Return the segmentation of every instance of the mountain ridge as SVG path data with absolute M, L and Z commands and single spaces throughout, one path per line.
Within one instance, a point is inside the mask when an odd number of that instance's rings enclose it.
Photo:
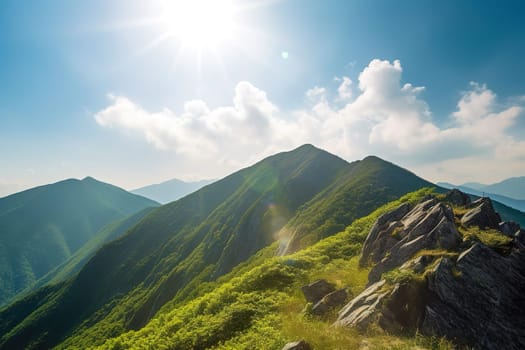
M 0 278 L 2 282 L 0 289 L 0 304 L 5 303 L 11 298 L 31 285 L 52 269 L 62 263 L 85 243 L 100 229 L 111 221 L 122 218 L 148 206 L 156 206 L 157 203 L 149 199 L 129 193 L 118 187 L 87 177 L 82 180 L 68 179 L 16 193 L 0 199 L 0 250 L 1 254 L 0 269 Z
M 340 216 L 332 226 L 329 211 L 341 205 L 343 212 L 358 206 L 360 211 L 368 213 L 402 192 L 393 188 L 399 177 L 394 175 L 390 181 L 381 171 L 388 173 L 388 163 L 376 157 L 351 163 L 311 145 L 304 145 L 294 150 L 276 154 L 238 171 L 181 199 L 155 209 L 120 238 L 102 247 L 80 271 L 76 277 L 61 287 L 53 305 L 46 303 L 34 311 L 34 317 L 21 322 L 1 343 L 19 347 L 30 338 L 36 341 L 35 329 L 47 329 L 38 336 L 40 347 L 50 347 L 75 334 L 71 341 L 97 342 L 94 333 L 140 328 L 166 303 L 175 297 L 184 298 L 179 292 L 186 292 L 206 281 L 213 281 L 276 240 L 278 231 L 299 212 L 317 211 L 321 215 L 314 220 L 329 228 L 310 237 L 313 241 L 334 233 L 342 225 L 347 225 L 357 218 L 357 214 Z M 420 179 L 410 186 L 410 179 L 419 179 L 411 173 L 402 170 L 402 179 L 407 182 L 407 192 L 430 183 Z M 375 178 L 372 188 L 366 184 L 366 177 Z M 318 194 L 323 201 L 318 207 L 313 200 Z M 96 291 L 89 287 L 96 284 Z

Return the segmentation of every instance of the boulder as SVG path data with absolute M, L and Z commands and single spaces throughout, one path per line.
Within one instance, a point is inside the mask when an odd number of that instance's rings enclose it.
M 418 281 L 406 281 L 402 283 L 398 283 L 388 286 L 384 280 L 374 284 L 367 289 L 343 308 L 340 312 L 337 321 L 333 324 L 336 326 L 347 326 L 356 327 L 363 332 L 371 323 L 375 322 L 384 329 L 390 332 L 397 333 L 406 333 L 408 330 L 414 332 L 422 322 L 424 314 L 424 308 L 426 295 L 424 284 Z
M 468 206 L 471 202 L 471 201 L 470 197 L 466 194 L 457 189 L 452 189 L 452 190 L 448 192 L 445 196 L 444 200 L 452 204 L 460 206 Z
M 499 229 L 499 224 L 502 220 L 498 213 L 494 210 L 491 199 L 487 197 L 482 197 L 469 205 L 472 209 L 465 213 L 461 219 L 461 224 L 465 226 L 477 226 L 482 229 L 489 228 L 495 229 Z
M 516 235 L 520 230 L 520 225 L 513 221 L 505 221 L 500 223 L 499 224 L 499 228 L 500 232 L 501 232 L 507 236 L 512 237 Z
M 339 311 L 338 318 L 334 325 L 339 326 L 343 326 L 356 327 L 361 330 L 365 330 L 368 325 L 374 321 L 379 311 L 379 307 L 389 294 L 388 290 L 382 290 L 386 283 L 387 282 L 383 280 L 371 285 Z
M 312 350 L 312 348 L 306 341 L 302 340 L 299 341 L 288 343 L 281 349 L 283 350 Z
M 348 296 L 346 289 L 340 289 L 326 295 L 319 301 L 313 306 L 311 312 L 316 315 L 322 315 L 335 307 L 342 305 L 345 303 Z
M 301 287 L 301 289 L 307 301 L 315 304 L 321 300 L 324 296 L 334 291 L 335 290 L 334 286 L 323 279 L 320 279 L 308 285 Z

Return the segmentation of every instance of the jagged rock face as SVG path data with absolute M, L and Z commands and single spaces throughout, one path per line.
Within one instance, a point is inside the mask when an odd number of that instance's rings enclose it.
M 336 325 L 365 329 L 373 321 L 389 332 L 408 333 L 418 331 L 427 336 L 447 337 L 460 345 L 466 345 L 475 349 L 525 349 L 525 343 L 525 272 L 525 232 L 518 227 L 508 251 L 503 254 L 478 242 L 470 246 L 458 243 L 458 233 L 455 229 L 453 214 L 450 209 L 437 201 L 431 199 L 422 202 L 409 211 L 400 207 L 380 218 L 371 230 L 363 248 L 363 263 L 368 262 L 376 263 L 369 276 L 370 281 L 378 280 L 381 272 L 397 267 L 402 272 L 408 272 L 409 278 L 391 281 L 381 280 L 373 284 L 350 302 L 340 312 Z M 439 256 L 430 254 L 414 257 L 413 250 L 433 249 L 438 246 L 449 249 L 449 253 Z M 483 212 L 492 207 L 491 203 L 483 199 L 472 204 L 473 209 L 479 209 Z M 392 241 L 393 228 L 397 228 L 394 236 L 399 238 L 396 243 Z M 515 229 L 515 225 L 510 225 L 509 232 Z
M 321 300 L 325 296 L 335 290 L 334 286 L 323 279 L 314 282 L 308 285 L 301 287 L 301 289 L 307 301 L 315 304 Z
M 492 205 L 492 201 L 488 197 L 483 197 L 470 204 L 471 210 L 464 214 L 461 220 L 462 225 L 467 226 L 477 226 L 483 229 L 486 228 L 499 229 L 499 224 L 502 220 L 498 213 L 494 209 Z
M 446 336 L 461 343 L 472 344 L 477 348 L 488 349 L 525 349 L 525 332 L 523 328 L 525 317 L 525 251 L 517 248 L 508 256 L 502 256 L 490 248 L 481 244 L 476 244 L 460 255 L 455 264 L 450 259 L 442 259 L 428 279 L 428 298 L 426 303 L 424 320 L 421 326 L 421 333 L 431 335 Z
M 401 265 L 422 249 L 434 249 L 438 248 L 453 249 L 457 247 L 460 241 L 460 236 L 454 224 L 454 216 L 451 209 L 435 199 L 431 198 L 416 205 L 412 210 L 408 211 L 408 204 L 404 204 L 379 218 L 371 230 L 364 244 L 360 264 L 372 263 L 376 264 L 369 273 L 369 284 L 379 280 L 383 272 L 390 270 Z

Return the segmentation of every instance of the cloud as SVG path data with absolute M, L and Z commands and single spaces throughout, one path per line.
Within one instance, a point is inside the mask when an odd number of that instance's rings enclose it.
M 345 101 L 351 99 L 353 94 L 352 91 L 352 80 L 345 76 L 341 78 L 336 78 L 336 81 L 341 81 L 341 83 L 338 88 L 337 90 L 338 92 L 338 96 L 339 100 Z
M 439 126 L 434 119 L 430 107 L 421 96 L 425 88 L 402 82 L 403 69 L 400 60 L 392 61 L 374 59 L 359 73 L 357 87 L 353 92 L 351 78 L 342 77 L 333 101 L 329 100 L 327 88 L 318 86 L 306 91 L 310 106 L 291 111 L 281 111 L 268 97 L 266 93 L 248 82 L 241 82 L 236 85 L 231 105 L 212 109 L 202 100 L 188 101 L 180 114 L 166 108 L 157 112 L 148 111 L 124 96 L 109 95 L 111 104 L 94 115 L 100 126 L 134 132 L 158 149 L 172 151 L 180 157 L 194 161 L 204 161 L 211 167 L 222 169 L 226 173 L 277 151 L 289 149 L 304 143 L 313 143 L 352 161 L 372 153 L 421 171 L 432 180 L 454 180 L 454 178 L 432 178 L 444 167 L 453 165 L 458 176 L 468 176 L 469 169 L 479 168 L 472 165 L 477 161 L 485 163 L 492 159 L 508 163 L 508 169 L 525 171 L 525 139 L 513 137 L 508 132 L 524 112 L 517 99 L 510 105 L 501 104 L 494 92 L 485 86 L 473 82 L 459 99 L 456 111 L 449 116 L 445 127 Z M 461 168 L 461 159 L 467 164 Z
M 307 90 L 305 94 L 309 100 L 313 101 L 317 101 L 325 98 L 326 90 L 326 88 L 316 86 L 312 88 L 308 90 Z

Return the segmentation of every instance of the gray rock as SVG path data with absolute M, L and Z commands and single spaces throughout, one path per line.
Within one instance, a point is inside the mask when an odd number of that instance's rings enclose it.
M 363 250 L 360 262 L 360 266 L 367 266 L 370 262 L 375 263 L 379 262 L 384 254 L 384 251 L 389 249 L 392 246 L 397 243 L 397 239 L 394 238 L 392 234 L 396 228 L 400 226 L 399 220 L 407 214 L 411 208 L 410 203 L 404 203 L 395 209 L 380 216 L 375 223 L 367 237 L 363 246 Z
M 319 301 L 326 295 L 334 291 L 335 290 L 334 286 L 323 279 L 314 282 L 308 285 L 301 287 L 301 289 L 307 301 L 315 304 Z
M 281 349 L 283 350 L 312 350 L 312 348 L 306 341 L 302 340 L 299 341 L 288 343 Z
M 493 207 L 492 202 L 489 197 L 483 197 L 470 204 L 471 210 L 464 214 L 461 220 L 461 224 L 465 226 L 477 226 L 483 229 L 488 228 L 499 229 L 499 224 L 502 220 L 498 213 L 496 213 Z
M 348 293 L 347 293 L 346 289 L 340 289 L 326 295 L 318 302 L 313 306 L 311 312 L 316 315 L 322 315 L 337 306 L 343 305 L 348 297 Z
M 400 207 L 382 217 L 390 220 L 378 220 L 371 230 L 363 248 L 362 262 L 375 264 L 369 275 L 370 286 L 341 309 L 335 325 L 355 327 L 364 331 L 372 322 L 391 333 L 408 334 L 418 331 L 427 336 L 445 337 L 454 341 L 457 345 L 480 349 L 525 349 L 525 276 L 525 231 L 511 223 L 497 225 L 502 231 L 514 237 L 504 255 L 480 242 L 468 247 L 455 258 L 424 255 L 414 258 L 415 253 L 424 249 L 444 248 L 457 251 L 461 248 L 451 209 L 434 199 L 427 199 L 404 214 Z M 464 223 L 494 228 L 494 223 L 499 224 L 499 215 L 493 211 L 491 200 L 483 198 L 469 205 L 472 209 Z M 394 268 L 411 271 L 420 275 L 390 282 L 379 280 L 382 273 Z
M 525 252 L 521 249 L 514 250 L 508 257 L 500 255 L 490 248 L 480 244 L 475 244 L 459 256 L 456 264 L 447 259 L 443 259 L 428 278 L 428 298 L 426 303 L 424 320 L 421 326 L 421 333 L 428 335 L 446 336 L 460 344 L 472 346 L 477 349 L 525 349 L 525 331 L 523 331 L 525 303 Z
M 517 233 L 520 231 L 520 225 L 513 221 L 505 221 L 500 223 L 499 224 L 499 228 L 500 232 L 501 232 L 507 236 L 512 237 Z
M 348 304 L 340 311 L 338 320 L 333 324 L 337 326 L 356 327 L 363 331 L 373 322 L 377 322 L 382 328 L 390 332 L 399 333 L 417 329 L 422 322 L 424 313 L 424 308 L 426 295 L 425 290 L 425 285 L 420 282 L 414 281 L 410 281 L 389 286 L 383 280 L 372 285 Z
M 444 200 L 447 202 L 454 204 L 454 205 L 465 206 L 470 205 L 471 201 L 470 197 L 466 194 L 457 189 L 452 189 L 452 190 L 448 192 L 445 196 Z
M 400 215 L 394 216 L 397 221 L 385 222 L 380 226 L 377 222 L 371 230 L 364 244 L 361 260 L 376 264 L 369 273 L 369 283 L 377 282 L 383 273 L 401 265 L 410 259 L 419 251 L 423 249 L 435 249 L 439 248 L 454 249 L 458 247 L 461 239 L 454 223 L 454 216 L 451 209 L 435 199 L 431 198 L 417 205 L 407 213 L 400 217 Z
M 370 323 L 377 319 L 377 315 L 379 311 L 379 307 L 383 302 L 385 298 L 389 295 L 388 291 L 382 289 L 387 282 L 383 280 L 374 284 L 373 284 L 347 304 L 339 311 L 338 318 L 334 325 L 339 326 L 343 326 L 356 327 L 362 330 L 366 329 Z

